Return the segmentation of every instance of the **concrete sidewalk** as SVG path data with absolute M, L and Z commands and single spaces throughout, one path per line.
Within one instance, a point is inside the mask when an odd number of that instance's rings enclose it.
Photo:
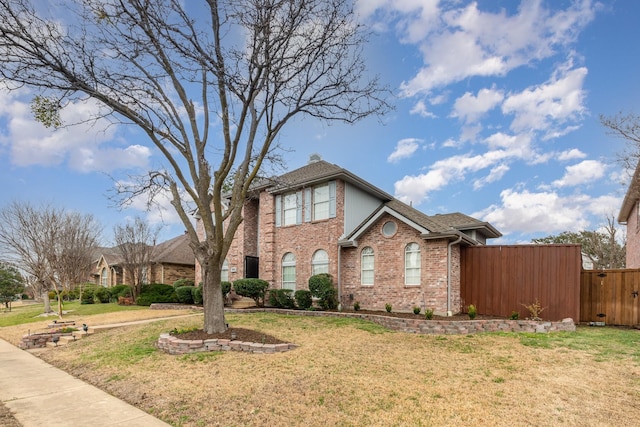
M 23 427 L 88 426 L 92 427 L 115 426 L 138 426 L 143 427 L 170 426 L 139 409 L 46 363 L 35 356 L 0 339 L 0 401 L 11 410 L 14 416 Z

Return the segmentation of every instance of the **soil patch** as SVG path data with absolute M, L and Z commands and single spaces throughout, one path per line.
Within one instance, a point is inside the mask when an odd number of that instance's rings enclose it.
M 236 340 L 244 342 L 252 342 L 266 344 L 283 344 L 287 342 L 274 337 L 273 336 L 249 329 L 239 328 L 228 328 L 225 332 L 213 334 L 206 333 L 203 329 L 177 334 L 171 334 L 177 338 L 187 340 L 227 339 L 232 340 Z
M 352 310 L 343 310 L 342 313 L 364 314 L 390 317 L 425 320 L 425 314 L 423 313 L 416 314 L 407 312 L 392 312 L 368 310 L 360 310 L 356 311 Z M 471 320 L 467 314 L 463 313 L 460 313 L 452 316 L 440 316 L 434 315 L 431 320 L 444 321 L 464 321 Z M 474 320 L 483 320 L 504 319 L 504 317 L 481 315 L 477 315 Z

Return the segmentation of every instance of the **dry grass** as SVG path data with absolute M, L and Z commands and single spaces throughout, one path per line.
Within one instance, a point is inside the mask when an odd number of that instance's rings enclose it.
M 176 327 L 201 326 L 201 318 L 177 319 L 103 332 L 63 348 L 50 349 L 39 354 L 42 358 L 177 426 L 275 426 L 282 425 L 327 426 L 444 426 L 469 424 L 503 426 L 615 426 L 636 425 L 640 412 L 640 367 L 636 354 L 601 354 L 591 348 L 573 349 L 563 345 L 531 346 L 520 335 L 426 336 L 390 332 L 369 323 L 348 319 L 294 317 L 271 314 L 237 314 L 226 316 L 233 326 L 255 329 L 301 346 L 287 353 L 266 355 L 225 352 L 170 356 L 157 351 L 152 347 L 160 332 Z

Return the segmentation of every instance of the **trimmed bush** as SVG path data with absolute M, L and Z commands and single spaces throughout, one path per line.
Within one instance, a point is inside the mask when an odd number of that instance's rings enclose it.
M 331 275 L 327 273 L 320 273 L 309 278 L 309 289 L 313 297 L 315 297 L 319 299 L 318 303 L 323 310 L 334 309 L 338 307 L 337 292 L 333 285 L 333 279 Z
M 273 289 L 269 291 L 269 304 L 274 307 L 278 308 L 282 308 L 289 309 L 295 308 L 295 304 L 294 300 L 292 296 L 293 291 L 289 289 Z
M 222 281 L 221 283 L 222 291 L 223 296 L 226 296 L 231 290 L 231 286 L 232 286 L 231 282 L 226 281 Z
M 433 309 L 431 309 L 427 308 L 426 310 L 425 308 L 425 319 L 428 320 L 432 320 L 434 315 L 434 313 Z
M 117 285 L 111 288 L 109 288 L 110 295 L 112 300 L 117 301 L 118 301 L 119 297 L 128 298 L 132 297 L 132 291 L 130 286 L 125 284 L 121 284 L 123 285 Z
M 173 284 L 174 289 L 177 289 L 178 287 L 187 286 L 195 286 L 195 283 L 193 279 L 183 278 L 175 281 Z
M 178 302 L 185 304 L 193 304 L 194 302 L 192 290 L 195 288 L 192 286 L 186 286 L 180 286 L 175 288 L 175 291 Z
M 305 310 L 307 310 L 312 307 L 312 296 L 310 291 L 306 290 L 297 290 L 294 294 L 295 301 L 298 308 Z
M 177 302 L 177 297 L 173 286 L 164 284 L 150 284 L 142 286 L 141 293 L 136 300 L 137 305 L 148 306 L 154 303 L 170 303 Z
M 233 284 L 236 293 L 241 296 L 251 298 L 254 300 L 259 307 L 264 306 L 265 295 L 269 285 L 265 280 L 253 278 L 236 280 Z
M 469 305 L 468 308 L 468 315 L 471 320 L 475 319 L 477 315 L 477 310 L 475 306 L 473 305 Z
M 353 304 L 354 310 L 355 311 L 359 311 L 361 307 L 359 302 L 357 301 Z
M 192 297 L 194 304 L 201 305 L 203 304 L 203 300 L 202 287 L 200 286 L 194 287 L 196 286 L 192 287 L 191 286 L 192 296 Z
M 111 295 L 108 288 L 100 287 L 94 291 L 94 301 L 96 301 L 100 303 L 109 303 L 110 301 Z

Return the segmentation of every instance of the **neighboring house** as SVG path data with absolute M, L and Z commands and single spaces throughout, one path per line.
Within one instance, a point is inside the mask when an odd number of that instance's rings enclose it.
M 150 263 L 146 270 L 146 278 L 145 283 L 160 283 L 171 284 L 179 279 L 195 279 L 195 257 L 189 243 L 188 235 L 184 234 L 156 245 L 153 250 Z M 124 261 L 117 247 L 113 248 L 100 248 L 93 275 L 93 282 L 105 287 L 111 287 L 121 284 L 130 284 L 131 280 L 123 267 Z
M 640 198 L 640 163 L 639 163 L 632 178 L 622 204 L 618 217 L 618 222 L 626 226 L 626 268 L 640 268 L 640 222 L 639 218 L 640 212 L 639 208 Z
M 492 225 L 459 213 L 429 216 L 400 201 L 348 171 L 313 156 L 308 165 L 278 177 L 256 183 L 244 206 L 244 220 L 238 229 L 223 268 L 223 278 L 231 281 L 246 277 L 258 277 L 269 282 L 271 288 L 308 289 L 308 277 L 320 273 L 330 273 L 334 278 L 342 307 L 351 307 L 356 300 L 363 309 L 383 309 L 388 302 L 395 311 L 411 311 L 414 306 L 433 309 L 438 314 L 456 313 L 460 311 L 460 247 L 467 245 L 484 245 L 487 239 L 502 236 Z

